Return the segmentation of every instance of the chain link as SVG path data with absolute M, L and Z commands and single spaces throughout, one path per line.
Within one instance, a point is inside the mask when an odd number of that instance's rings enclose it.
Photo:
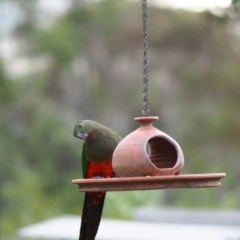
M 142 114 L 145 116 L 149 116 L 150 114 L 149 94 L 149 72 L 148 53 L 148 13 L 147 0 L 142 0 L 142 10 L 143 30 L 143 105 Z

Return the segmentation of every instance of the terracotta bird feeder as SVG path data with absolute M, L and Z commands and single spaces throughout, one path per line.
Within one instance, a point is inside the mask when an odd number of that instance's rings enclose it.
M 176 175 L 180 173 L 183 167 L 184 163 L 184 158 L 183 153 L 178 143 L 172 138 L 170 136 L 154 127 L 153 128 L 152 122 L 159 119 L 155 116 L 147 116 L 145 117 L 136 117 L 135 120 L 139 122 L 141 126 L 133 132 L 128 135 L 119 143 L 114 152 L 112 161 L 115 174 L 119 177 L 136 177 L 153 176 Z
M 221 185 L 221 179 L 227 175 L 224 173 L 192 174 L 180 174 L 184 165 L 184 158 L 182 150 L 177 142 L 167 134 L 155 128 L 152 123 L 159 118 L 155 116 L 146 116 L 144 117 L 137 117 L 134 119 L 140 123 L 140 127 L 125 137 L 118 145 L 114 151 L 112 161 L 113 165 L 113 169 L 116 175 L 114 178 L 90 179 L 76 179 L 72 180 L 72 183 L 78 185 L 79 191 L 84 192 L 109 191 L 149 190 L 158 189 L 181 188 L 193 188 L 216 187 Z

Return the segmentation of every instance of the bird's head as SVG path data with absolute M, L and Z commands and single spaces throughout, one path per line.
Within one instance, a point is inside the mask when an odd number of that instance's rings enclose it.
M 95 125 L 93 121 L 89 120 L 82 120 L 78 122 L 77 122 L 74 127 L 73 132 L 73 136 L 82 140 L 85 140 L 88 136 L 89 132 L 94 129 L 94 125 Z

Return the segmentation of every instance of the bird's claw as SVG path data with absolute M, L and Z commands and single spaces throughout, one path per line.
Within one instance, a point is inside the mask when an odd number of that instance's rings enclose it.
M 100 179 L 105 177 L 99 176 L 94 176 L 93 179 Z

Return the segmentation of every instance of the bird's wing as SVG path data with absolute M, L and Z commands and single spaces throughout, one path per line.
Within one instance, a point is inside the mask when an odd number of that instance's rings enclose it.
M 83 178 L 87 178 L 88 163 L 86 155 L 86 144 L 84 141 L 82 149 L 82 157 L 81 161 L 82 169 Z

